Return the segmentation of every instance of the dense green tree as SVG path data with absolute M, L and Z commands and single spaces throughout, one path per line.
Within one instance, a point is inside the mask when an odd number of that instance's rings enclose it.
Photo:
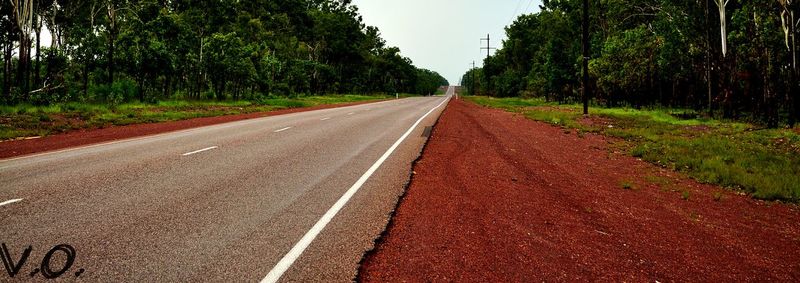
M 791 125 L 797 121 L 799 97 L 796 37 L 798 1 L 778 0 L 728 1 L 708 0 L 593 0 L 590 20 L 591 44 L 590 74 L 594 100 L 600 104 L 643 106 L 652 104 L 707 109 L 713 115 L 759 121 L 771 126 L 777 126 L 781 120 Z M 561 102 L 577 101 L 580 94 L 580 0 L 545 0 L 539 13 L 521 16 L 506 29 L 507 38 L 502 48 L 485 61 L 482 69 L 469 71 L 461 83 L 470 81 L 472 72 L 482 74 L 476 92 L 497 96 L 537 96 Z
M 356 7 L 348 1 L 330 0 L 247 0 L 235 1 L 201 0 L 147 1 L 135 0 L 3 0 L 0 10 L 4 16 L 0 18 L 0 46 L 3 52 L 3 103 L 31 102 L 36 103 L 69 100 L 88 100 L 117 102 L 129 100 L 149 101 L 172 98 L 191 98 L 239 99 L 259 96 L 354 92 L 361 93 L 417 92 L 426 95 L 447 82 L 437 73 L 416 68 L 409 59 L 400 55 L 399 49 L 386 46 L 378 30 L 363 23 Z M 49 48 L 38 50 L 41 29 L 46 29 L 54 36 Z M 14 6 L 26 7 L 31 7 L 17 17 Z M 35 59 L 31 59 L 31 49 L 35 50 Z

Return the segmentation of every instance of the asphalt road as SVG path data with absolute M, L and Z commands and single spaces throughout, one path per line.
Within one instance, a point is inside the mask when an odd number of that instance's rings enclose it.
M 384 228 L 393 209 L 408 180 L 412 161 L 418 156 L 425 141 L 425 128 L 434 124 L 450 96 L 411 98 L 248 120 L 74 149 L 0 161 L 0 241 L 6 245 L 11 269 L 19 263 L 25 248 L 31 246 L 32 250 L 13 279 L 40 279 L 55 274 L 67 264 L 67 247 L 54 251 L 48 261 L 45 255 L 56 245 L 67 244 L 74 248 L 74 262 L 60 277 L 85 281 L 243 281 L 250 282 L 263 280 L 344 282 L 352 280 L 364 251 L 372 248 L 374 240 Z M 303 237 L 312 239 L 306 247 L 298 243 Z M 11 279 L 9 274 L 0 271 L 0 281 Z M 334 212 L 328 223 L 319 219 Z M 280 261 L 285 270 L 275 267 Z M 388 155 L 382 164 L 375 163 Z M 394 150 L 387 153 L 404 136 Z M 341 210 L 334 209 L 338 200 Z M 342 198 L 350 192 L 353 198 Z

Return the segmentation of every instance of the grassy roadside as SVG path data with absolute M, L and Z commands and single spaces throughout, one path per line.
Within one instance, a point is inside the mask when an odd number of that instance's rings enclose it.
M 269 98 L 256 101 L 166 101 L 154 103 L 128 103 L 117 105 L 91 104 L 74 102 L 42 106 L 23 105 L 7 106 L 0 105 L 0 140 L 5 140 L 26 137 L 43 136 L 71 130 L 97 128 L 113 125 L 122 125 L 182 120 L 194 118 L 262 112 L 290 108 L 297 108 L 331 104 L 358 102 L 391 98 L 389 96 L 377 95 L 372 96 L 362 95 L 330 95 L 328 96 L 312 96 L 296 98 Z
M 584 118 L 579 105 L 556 105 L 539 99 L 467 97 L 465 98 L 478 104 L 523 114 L 528 118 L 576 130 L 580 135 L 586 131 L 619 138 L 618 143 L 628 149 L 631 155 L 655 164 L 683 172 L 702 182 L 717 184 L 746 192 L 759 199 L 800 202 L 800 131 L 796 129 L 765 129 L 751 124 L 692 117 L 692 110 L 674 109 L 641 110 L 618 108 L 590 108 L 590 117 Z

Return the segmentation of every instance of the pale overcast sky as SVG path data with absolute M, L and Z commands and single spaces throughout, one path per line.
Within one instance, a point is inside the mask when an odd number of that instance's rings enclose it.
M 471 62 L 475 61 L 477 66 L 481 66 L 487 52 L 479 48 L 485 45 L 485 41 L 481 44 L 480 38 L 485 38 L 488 32 L 493 47 L 500 47 L 505 37 L 504 27 L 511 23 L 518 15 L 538 12 L 542 0 L 353 0 L 353 4 L 357 6 L 366 24 L 378 27 L 388 45 L 399 47 L 403 55 L 410 58 L 416 66 L 439 72 L 454 85 L 459 83 L 461 75 L 470 68 Z

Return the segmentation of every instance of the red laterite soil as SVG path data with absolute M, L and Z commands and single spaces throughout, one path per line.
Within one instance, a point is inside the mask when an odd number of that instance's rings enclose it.
M 607 138 L 591 134 L 583 136 L 506 112 L 453 99 L 441 117 L 421 158 L 414 168 L 415 175 L 390 224 L 374 251 L 367 255 L 359 273 L 358 280 L 372 282 L 480 281 L 484 282 L 531 281 L 800 281 L 800 212 L 796 206 L 755 200 L 715 186 L 700 184 L 681 175 L 616 152 Z

